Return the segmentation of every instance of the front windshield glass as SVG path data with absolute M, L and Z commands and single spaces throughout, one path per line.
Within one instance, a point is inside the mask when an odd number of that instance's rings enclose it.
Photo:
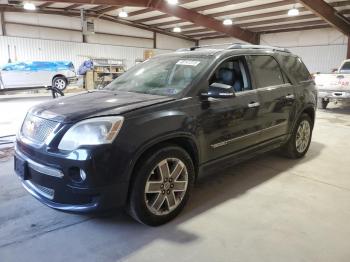
M 122 91 L 169 96 L 176 95 L 190 85 L 209 63 L 209 58 L 197 57 L 190 58 L 188 57 L 184 58 L 172 56 L 161 56 L 149 60 L 132 68 L 105 87 L 105 89 L 115 91 Z

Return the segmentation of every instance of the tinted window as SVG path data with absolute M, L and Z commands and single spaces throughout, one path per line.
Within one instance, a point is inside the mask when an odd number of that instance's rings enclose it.
M 261 88 L 269 86 L 281 85 L 284 84 L 284 79 L 280 68 L 278 64 L 275 59 L 271 56 L 251 56 L 250 59 L 255 80 L 256 82 L 257 88 Z
M 310 74 L 308 70 L 300 58 L 296 56 L 284 56 L 282 59 L 282 61 L 287 70 L 288 70 L 289 74 L 291 74 L 296 81 L 299 82 L 311 80 L 311 78 Z
M 345 62 L 342 66 L 340 70 L 340 72 L 350 71 L 350 60 L 349 62 Z
M 240 57 L 241 58 L 235 58 L 227 60 L 221 64 L 219 66 L 214 73 L 210 79 L 209 84 L 215 83 L 219 83 L 229 85 L 233 88 L 233 91 L 238 92 L 252 90 L 249 77 L 247 73 L 246 64 L 244 58 Z

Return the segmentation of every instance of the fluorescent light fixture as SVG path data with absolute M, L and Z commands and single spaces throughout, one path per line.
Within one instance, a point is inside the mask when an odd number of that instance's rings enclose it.
M 167 0 L 168 3 L 172 5 L 174 5 L 178 4 L 178 0 Z
M 173 28 L 173 32 L 180 33 L 182 31 L 180 27 L 177 26 Z
M 234 22 L 230 19 L 225 19 L 223 22 L 224 25 L 232 25 L 233 23 Z
M 126 11 L 122 10 L 121 10 L 118 15 L 119 17 L 124 18 L 128 17 L 128 13 Z
M 296 7 L 292 7 L 294 8 L 288 10 L 288 16 L 298 16 L 299 15 L 299 11 Z
M 24 2 L 23 7 L 25 10 L 36 10 L 36 7 L 33 3 L 29 2 Z

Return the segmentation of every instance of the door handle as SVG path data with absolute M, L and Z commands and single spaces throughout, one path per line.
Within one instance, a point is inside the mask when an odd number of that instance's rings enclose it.
M 248 107 L 251 108 L 259 107 L 260 105 L 260 103 L 258 102 L 252 102 L 248 104 Z
M 294 100 L 295 98 L 294 94 L 289 94 L 284 97 L 289 100 Z

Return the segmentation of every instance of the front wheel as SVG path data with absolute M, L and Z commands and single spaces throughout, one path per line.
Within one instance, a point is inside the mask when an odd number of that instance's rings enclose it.
M 65 90 L 65 89 L 67 86 L 68 82 L 66 78 L 64 77 L 56 77 L 53 79 L 52 86 L 54 87 L 61 91 Z
M 293 131 L 289 140 L 286 145 L 282 148 L 282 151 L 287 157 L 297 159 L 295 158 L 300 158 L 304 156 L 308 150 L 311 142 L 312 135 L 312 131 L 313 123 L 309 115 L 306 114 L 302 114 L 302 115 L 299 119 L 297 124 Z
M 191 158 L 186 151 L 179 147 L 175 146 L 165 146 L 165 147 L 155 150 L 149 154 L 143 156 L 135 171 L 128 206 L 128 211 L 131 216 L 138 221 L 144 224 L 152 226 L 159 226 L 175 218 L 181 211 L 184 207 L 189 197 L 190 192 L 194 182 L 194 167 Z

